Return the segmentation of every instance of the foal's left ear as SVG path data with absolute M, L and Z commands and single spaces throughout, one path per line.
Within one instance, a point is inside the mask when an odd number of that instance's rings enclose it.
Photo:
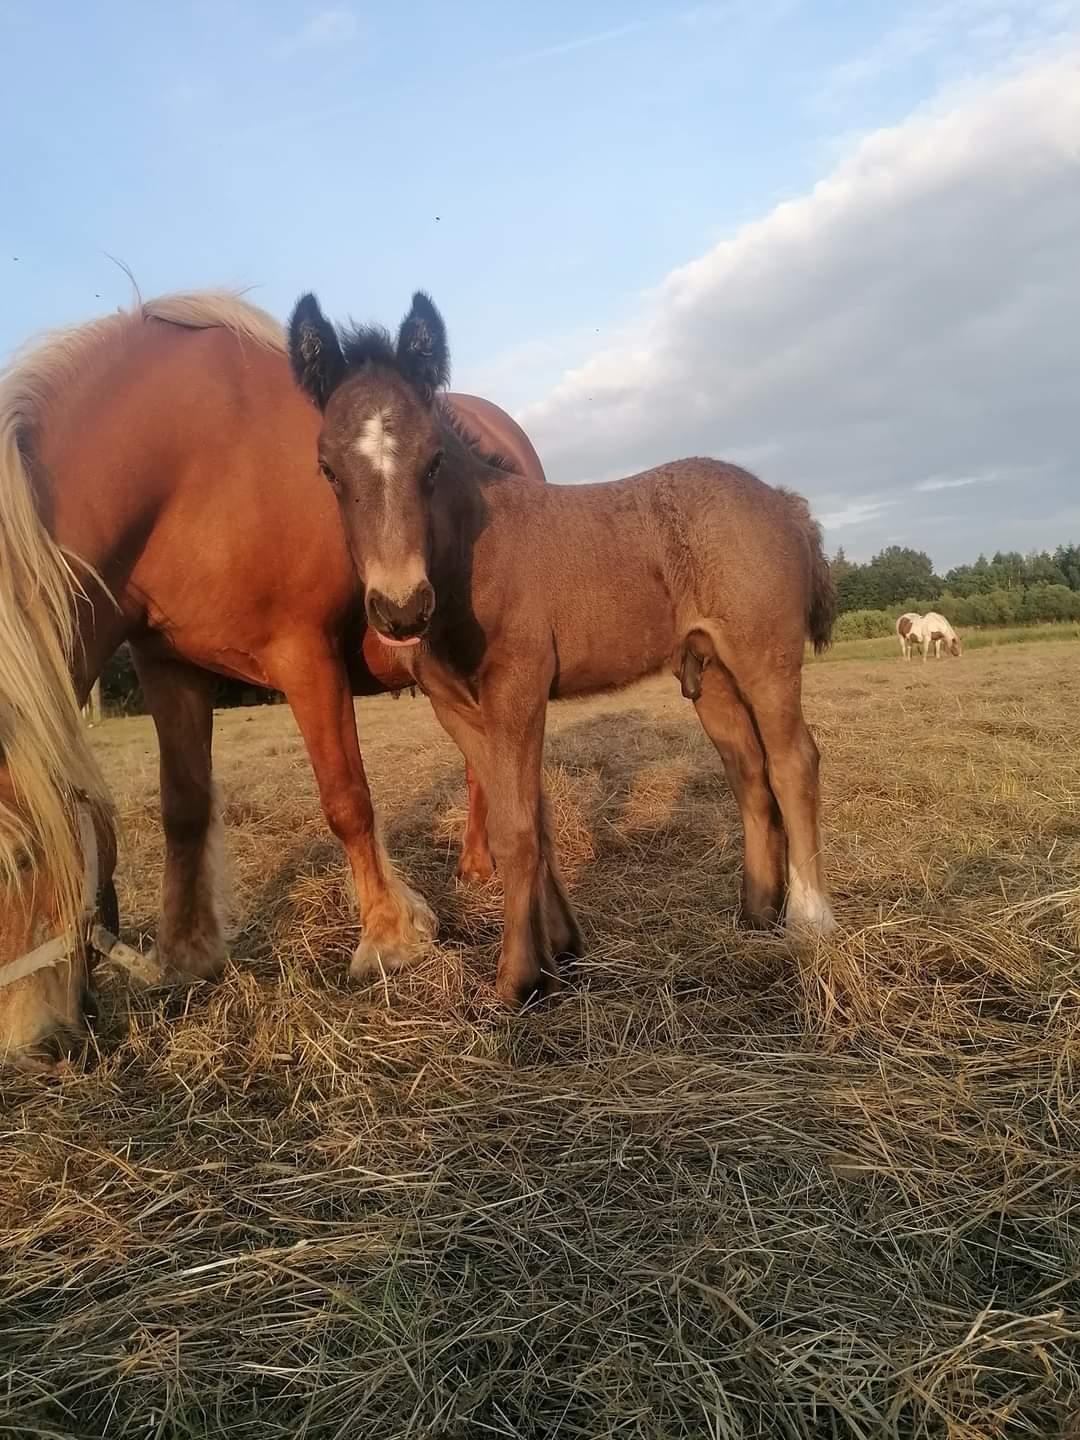
M 428 295 L 423 292 L 415 292 L 411 309 L 401 323 L 397 341 L 397 361 L 402 372 L 418 389 L 429 404 L 437 391 L 449 381 L 449 356 L 445 326 L 441 316 Z
M 322 410 L 345 374 L 346 367 L 336 330 L 324 315 L 314 295 L 309 293 L 302 296 L 294 308 L 288 327 L 288 345 L 290 362 L 295 380 Z

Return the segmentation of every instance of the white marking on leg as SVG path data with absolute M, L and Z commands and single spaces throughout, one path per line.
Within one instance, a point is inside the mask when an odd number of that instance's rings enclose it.
M 789 884 L 785 920 L 786 929 L 791 932 L 827 935 L 836 929 L 836 921 L 828 901 L 813 882 L 806 881 L 794 867 L 789 867 Z
M 398 933 L 388 935 L 373 935 L 363 932 L 354 953 L 350 969 L 354 978 L 369 978 L 380 974 L 403 969 L 421 957 L 430 946 L 437 933 L 437 918 L 428 903 L 403 880 L 386 851 L 380 835 L 376 835 L 375 840 L 381 865 L 398 913 Z
M 200 864 L 199 884 L 207 911 L 221 939 L 228 934 L 233 908 L 232 876 L 229 864 L 220 793 L 215 783 L 212 788 L 211 813 Z
M 397 444 L 394 436 L 387 428 L 385 411 L 379 410 L 367 419 L 355 444 L 356 451 L 370 463 L 376 471 L 388 482 L 393 479 Z

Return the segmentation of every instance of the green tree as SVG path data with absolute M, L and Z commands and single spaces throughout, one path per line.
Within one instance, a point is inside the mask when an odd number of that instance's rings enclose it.
M 1074 591 L 1080 591 L 1080 546 L 1073 544 L 1059 546 L 1054 554 L 1054 563 L 1061 572 L 1070 589 Z
M 920 600 L 930 600 L 941 591 L 941 582 L 935 575 L 930 557 L 923 552 L 893 544 L 875 555 L 867 568 L 873 592 L 873 599 L 867 603 L 874 608 L 887 608 L 908 597 L 914 597 Z

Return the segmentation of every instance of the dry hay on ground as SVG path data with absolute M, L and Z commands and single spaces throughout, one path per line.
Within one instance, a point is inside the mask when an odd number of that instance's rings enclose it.
M 1 1433 L 23 1437 L 231 1437 L 235 1440 L 349 1437 L 815 1437 L 1014 1437 L 1065 1434 L 1080 1405 L 1077 1097 L 1080 672 L 1074 648 L 1047 645 L 932 665 L 837 663 L 808 671 L 807 710 L 824 749 L 831 868 L 845 937 L 811 954 L 731 928 L 739 854 L 734 811 L 711 751 L 671 681 L 553 712 L 548 768 L 566 866 L 591 944 L 579 985 L 550 1013 L 508 1018 L 491 1005 L 498 897 L 458 895 L 450 883 L 463 797 L 461 767 L 420 699 L 360 703 L 365 752 L 393 849 L 444 918 L 441 948 L 411 976 L 358 993 L 344 979 L 352 935 L 341 862 L 322 825 L 301 747 L 285 709 L 221 715 L 217 748 L 240 906 L 239 964 L 220 986 L 155 1001 L 110 982 L 103 999 L 100 1065 L 54 1089 L 7 1078 L 0 1171 L 4 1238 Z M 98 736 L 126 825 L 122 902 L 130 937 L 151 926 L 160 861 L 151 730 L 140 720 L 109 723 Z

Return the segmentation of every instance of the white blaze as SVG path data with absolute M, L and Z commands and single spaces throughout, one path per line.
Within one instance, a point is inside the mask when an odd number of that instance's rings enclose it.
M 384 411 L 376 411 L 365 423 L 359 437 L 355 443 L 355 450 L 367 460 L 380 475 L 388 482 L 393 478 L 395 457 L 397 448 L 395 439 L 386 426 L 386 415 Z

